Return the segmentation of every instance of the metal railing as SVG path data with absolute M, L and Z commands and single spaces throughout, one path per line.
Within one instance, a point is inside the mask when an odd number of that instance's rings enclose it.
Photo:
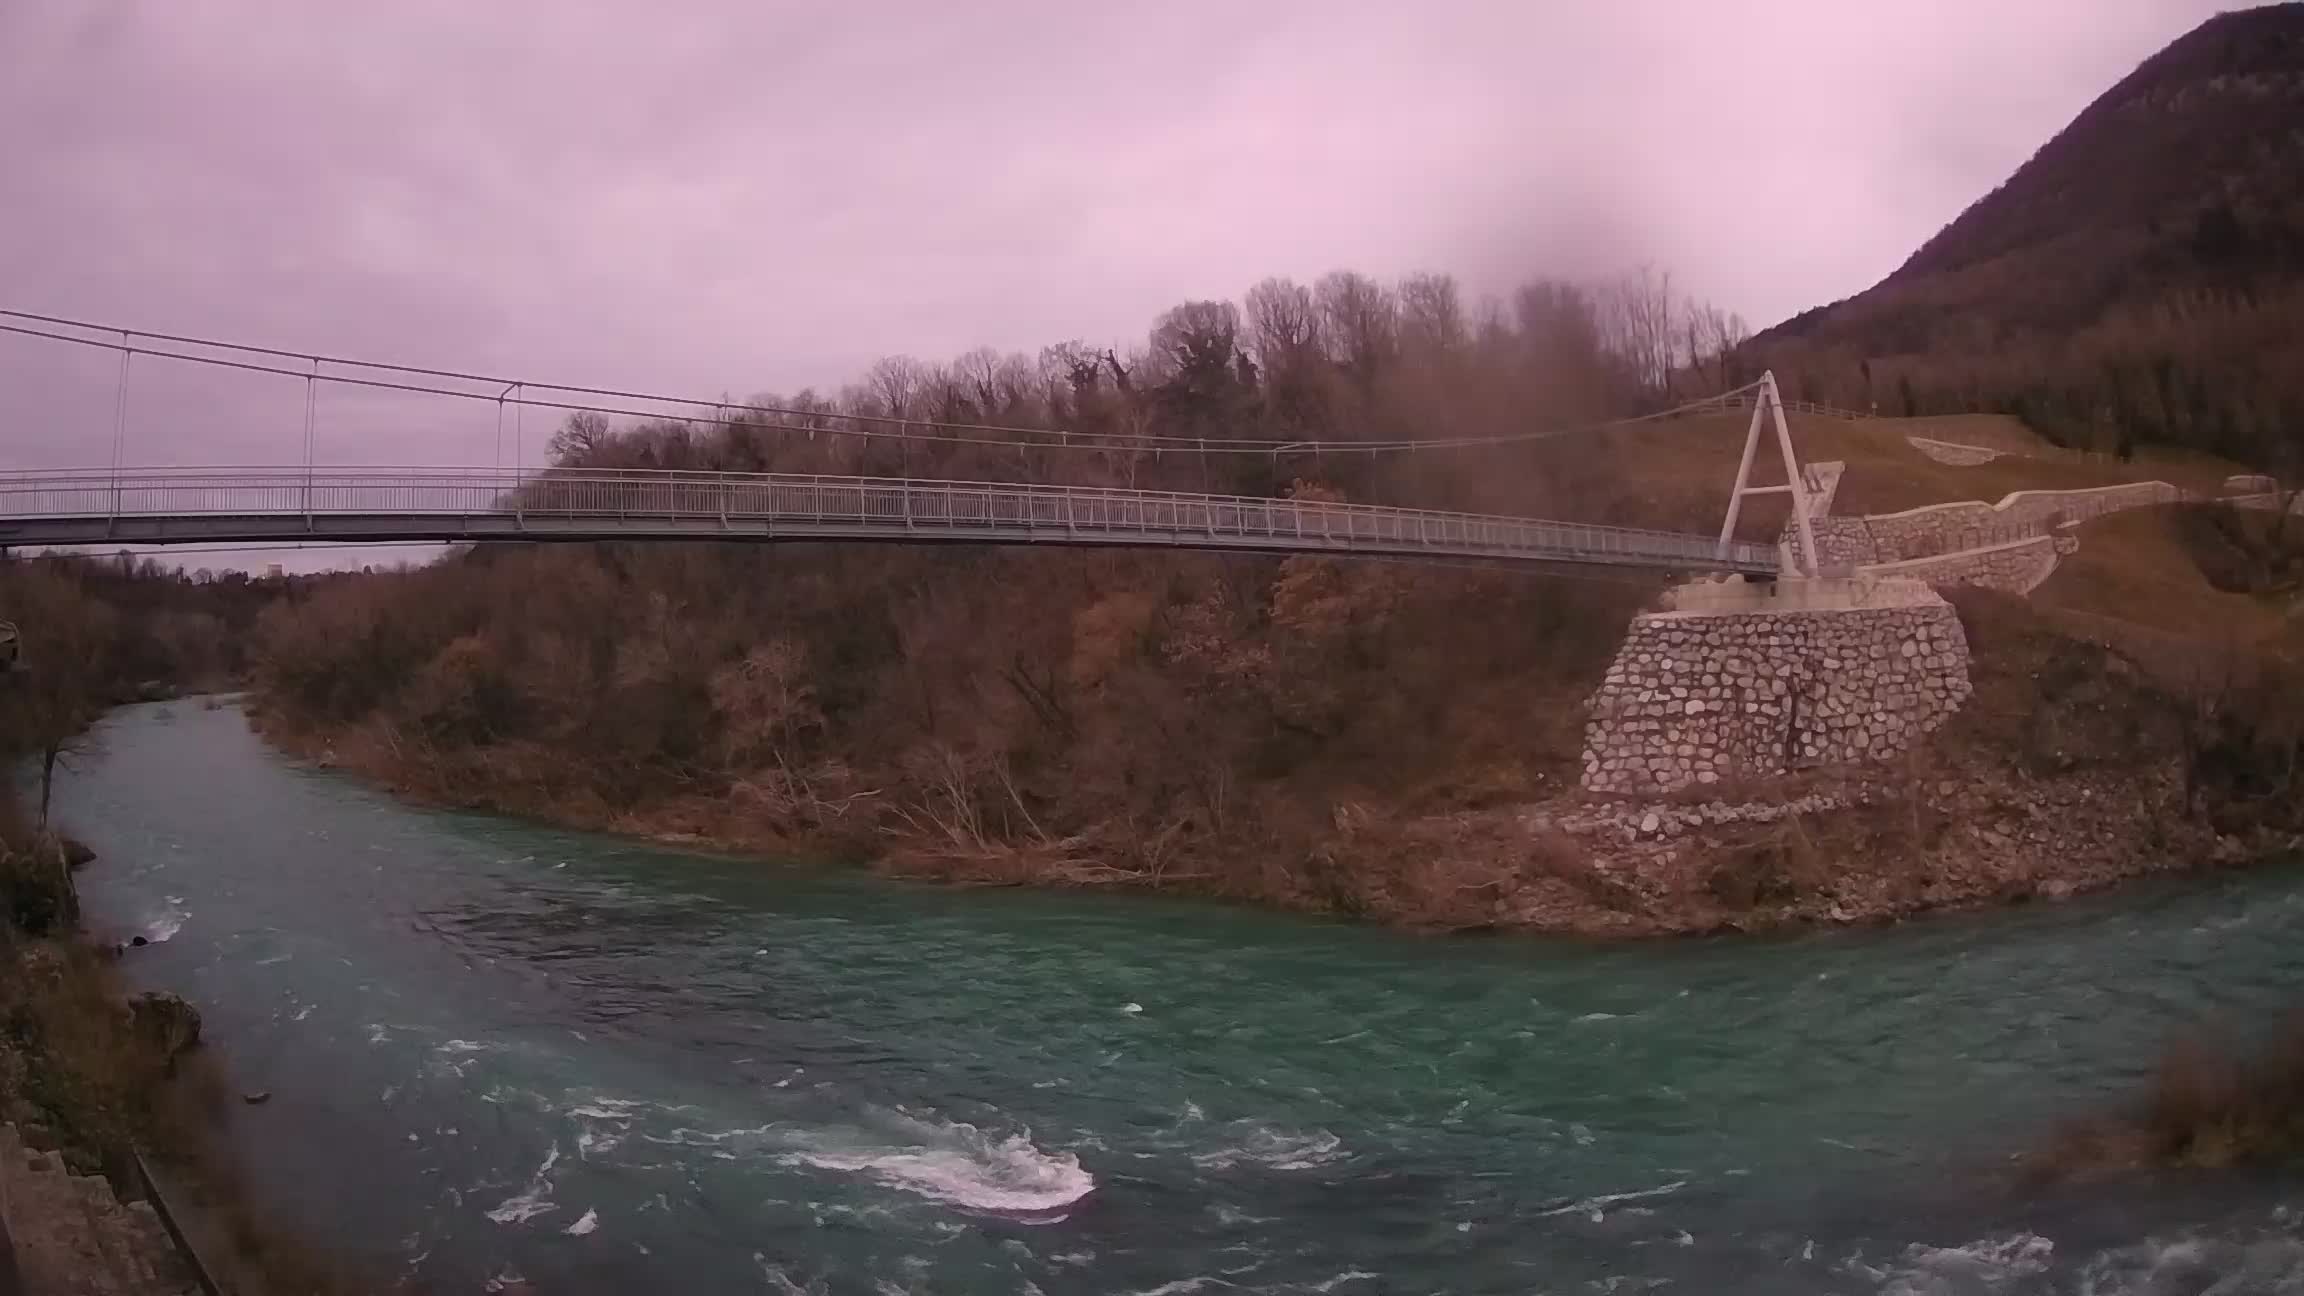
M 1679 408 L 1679 413 L 1723 413 L 1750 409 L 1760 398 L 1757 392 L 1749 389 L 1739 389 L 1714 397 L 1708 397 Z M 1853 421 L 1880 418 L 1878 414 L 1848 409 L 1814 401 L 1783 399 L 1782 405 L 1787 414 L 1802 414 Z
M 1775 545 L 1740 542 L 1720 547 L 1714 537 L 1512 517 L 1356 504 L 1095 487 L 828 476 L 645 470 L 478 470 L 454 468 L 302 468 L 250 467 L 48 471 L 0 474 L 0 544 L 170 543 L 196 540 L 606 538 L 793 538 L 1145 545 L 1348 553 L 1416 554 L 1664 568 L 1773 572 L 1779 563 Z

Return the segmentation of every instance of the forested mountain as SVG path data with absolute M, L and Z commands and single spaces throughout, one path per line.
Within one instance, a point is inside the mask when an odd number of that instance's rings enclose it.
M 1796 317 L 1756 337 L 1750 355 L 1777 367 L 1797 395 L 1901 413 L 1984 408 L 2019 414 L 2062 442 L 2116 451 L 2144 440 L 2193 445 L 2269 466 L 2293 465 L 2304 447 L 2304 4 L 2290 3 L 2218 15 L 2157 53 L 2094 102 L 2002 185 L 1976 202 L 1872 290 Z

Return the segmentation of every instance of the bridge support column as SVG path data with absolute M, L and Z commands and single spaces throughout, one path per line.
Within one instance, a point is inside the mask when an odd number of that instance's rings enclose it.
M 1782 493 L 1790 497 L 1792 523 L 1800 540 L 1797 553 L 1787 550 L 1781 575 L 1788 578 L 1813 578 L 1818 574 L 1817 555 L 1813 534 L 1809 491 L 1791 440 L 1780 394 L 1772 371 L 1767 371 L 1758 385 L 1748 432 L 1719 539 L 1718 554 L 1724 558 L 1733 539 L 1745 496 Z M 1765 422 L 1772 422 L 1785 476 L 1785 484 L 1765 486 L 1749 485 Z

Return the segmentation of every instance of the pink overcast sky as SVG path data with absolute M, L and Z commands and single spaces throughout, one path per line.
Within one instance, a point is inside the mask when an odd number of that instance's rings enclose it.
M 977 345 L 1029 350 L 1067 337 L 1128 344 L 1177 301 L 1238 295 L 1265 274 L 1453 272 L 1477 292 L 1535 275 L 1586 277 L 1649 261 L 1759 326 L 1872 284 L 2144 57 L 2223 7 L 2207 0 L 1180 0 L 1128 5 L 1032 0 L 894 4 L 408 0 L 356 5 L 284 0 L 0 0 L 0 305 L 185 332 L 574 381 L 735 394 L 836 386 L 888 352 L 940 359 Z M 0 446 L 13 466 L 103 461 L 111 418 L 103 367 L 0 338 Z M 130 459 L 294 458 L 298 403 L 153 381 L 137 409 Z M 477 434 L 455 418 L 380 429 L 346 418 L 322 428 L 320 456 L 337 462 L 458 461 Z

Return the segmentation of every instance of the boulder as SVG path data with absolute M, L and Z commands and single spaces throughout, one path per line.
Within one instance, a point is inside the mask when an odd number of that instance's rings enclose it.
M 171 1065 L 185 1053 L 196 1047 L 200 1041 L 201 1020 L 196 1009 L 178 995 L 163 991 L 140 993 L 128 1001 L 128 1009 L 132 1028 L 138 1037 L 159 1050 Z

